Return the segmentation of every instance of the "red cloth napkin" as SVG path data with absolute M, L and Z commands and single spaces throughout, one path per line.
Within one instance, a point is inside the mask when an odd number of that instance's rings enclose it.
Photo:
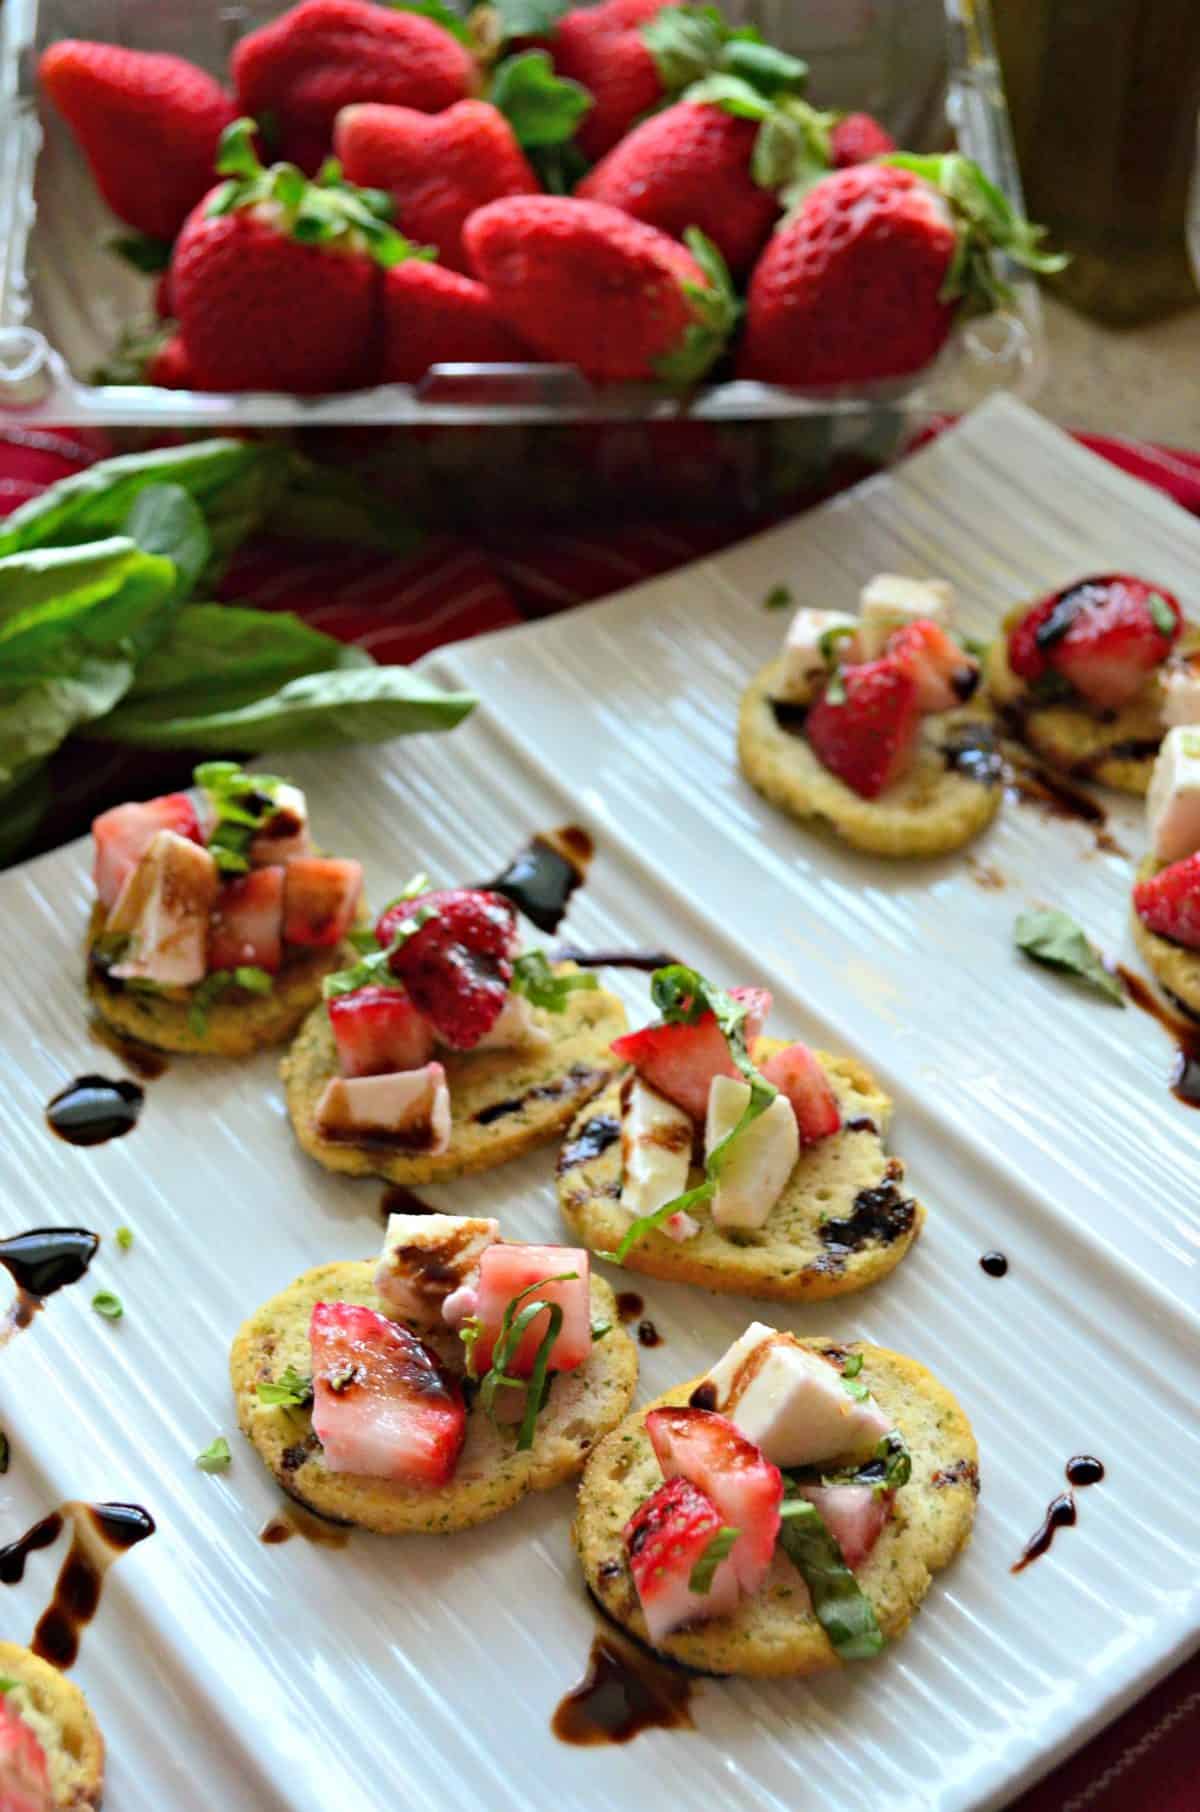
M 477 546 L 449 536 L 434 537 L 405 557 L 261 538 L 241 550 L 222 582 L 220 595 L 268 609 L 289 610 L 343 641 L 357 643 L 382 662 L 410 662 L 430 648 L 589 601 L 702 556 L 762 525 L 761 517 L 726 515 L 717 524 L 692 519 L 590 523 L 531 534 L 527 528 L 485 532 Z M 1018 1812 L 1200 1812 L 1200 1661 L 1196 1655 L 1009 1809 Z M 81 751 L 65 750 L 55 762 L 55 811 L 43 848 L 85 827 L 101 791 L 106 799 L 158 792 L 185 782 L 190 762 L 82 744 Z M 0 431 L 0 515 L 109 450 L 98 433 L 9 427 Z M 1083 443 L 1134 476 L 1159 487 L 1192 512 L 1200 515 L 1200 454 L 1155 448 L 1120 439 L 1081 435 Z M 950 424 L 937 421 L 918 438 L 916 445 Z

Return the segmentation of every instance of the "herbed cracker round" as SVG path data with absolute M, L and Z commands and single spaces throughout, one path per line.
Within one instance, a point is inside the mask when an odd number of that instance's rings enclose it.
M 1045 764 L 1079 779 L 1090 780 L 1140 797 L 1146 794 L 1158 748 L 1165 733 L 1162 715 L 1163 696 L 1160 672 L 1151 673 L 1134 699 L 1120 710 L 1106 715 L 1071 702 L 1037 706 L 1029 705 L 1026 684 L 1009 665 L 1007 635 L 1031 607 L 1025 603 L 1005 619 L 1002 632 L 989 649 L 985 665 L 985 683 L 991 697 L 1019 739 Z M 1175 648 L 1182 655 L 1200 649 L 1200 628 L 1186 626 Z
M 936 1573 L 964 1548 L 972 1529 L 979 1487 L 978 1448 L 969 1421 L 954 1397 L 928 1370 L 911 1358 L 865 1343 L 809 1339 L 800 1343 L 841 1361 L 851 1352 L 864 1357 L 860 1377 L 903 1436 L 912 1456 L 912 1479 L 896 1493 L 891 1517 L 856 1578 L 871 1602 L 882 1632 L 891 1641 L 904 1632 Z M 632 1512 L 663 1480 L 643 1423 L 649 1409 L 686 1404 L 700 1377 L 633 1413 L 596 1448 L 587 1465 L 579 1492 L 573 1538 L 590 1591 L 611 1617 L 644 1644 L 648 1636 L 621 1534 Z M 782 1552 L 777 1552 L 764 1586 L 751 1598 L 742 1597 L 731 1616 L 674 1632 L 657 1647 L 682 1664 L 714 1674 L 766 1676 L 811 1674 L 843 1666 L 811 1609 L 802 1578 Z
M 984 830 L 999 810 L 1003 794 L 998 763 L 989 779 L 980 780 L 949 764 L 945 749 L 975 730 L 989 747 L 992 728 L 987 706 L 969 706 L 923 719 L 918 757 L 910 773 L 875 800 L 863 798 L 823 766 L 803 735 L 787 731 L 778 724 L 771 701 L 783 668 L 778 658 L 763 668 L 743 693 L 739 714 L 738 751 L 742 773 L 767 800 L 800 820 L 822 820 L 839 838 L 861 850 L 893 858 L 926 858 L 956 850 Z
M 93 909 L 87 937 L 86 991 L 97 1014 L 121 1036 L 168 1052 L 229 1058 L 244 1057 L 287 1041 L 320 997 L 323 977 L 356 961 L 358 955 L 348 943 L 289 956 L 269 995 L 258 995 L 237 989 L 206 1007 L 204 1030 L 195 1030 L 189 1022 L 192 988 L 144 989 L 110 980 L 92 961 L 92 950 L 104 927 L 105 912 L 98 902 Z
M 466 1440 L 453 1480 L 442 1488 L 422 1489 L 387 1480 L 328 1472 L 309 1410 L 262 1405 L 257 1395 L 257 1383 L 278 1378 L 290 1364 L 303 1376 L 311 1372 L 309 1328 L 312 1309 L 319 1300 L 344 1301 L 391 1314 L 374 1287 L 374 1263 L 346 1261 L 312 1269 L 257 1311 L 242 1327 L 232 1348 L 231 1373 L 239 1425 L 286 1493 L 321 1516 L 383 1534 L 451 1532 L 485 1522 L 513 1506 L 529 1492 L 548 1490 L 577 1475 L 591 1449 L 627 1412 L 637 1380 L 637 1348 L 620 1325 L 613 1292 L 601 1278 L 591 1278 L 592 1321 L 609 1323 L 609 1331 L 592 1345 L 590 1356 L 578 1370 L 556 1375 L 530 1451 L 517 1452 L 514 1428 L 496 1429 L 476 1401 L 469 1407 Z M 445 1328 L 417 1330 L 451 1367 L 461 1373 L 462 1343 Z
M 324 1005 L 313 1009 L 281 1064 L 289 1115 L 301 1147 L 327 1169 L 355 1175 L 375 1175 L 405 1185 L 440 1181 L 495 1168 L 554 1139 L 566 1127 L 577 1108 L 597 1091 L 619 1066 L 608 1046 L 626 1027 L 625 1009 L 614 995 L 600 988 L 570 993 L 563 1013 L 534 1012 L 534 1019 L 552 1038 L 550 1046 L 440 1053 L 450 1090 L 452 1122 L 449 1150 L 439 1154 L 399 1151 L 386 1145 L 325 1139 L 317 1129 L 316 1111 L 325 1086 L 339 1071 L 335 1042 Z M 562 964 L 556 973 L 573 972 L 574 965 Z
M 696 1284 L 712 1290 L 786 1301 L 815 1301 L 861 1290 L 889 1273 L 906 1256 L 926 1218 L 923 1205 L 902 1193 L 903 1162 L 886 1154 L 882 1141 L 891 1118 L 892 1104 L 861 1063 L 817 1051 L 844 1119 L 840 1132 L 803 1151 L 784 1191 L 760 1230 L 724 1233 L 713 1224 L 707 1203 L 691 1210 L 701 1229 L 692 1239 L 678 1243 L 654 1229 L 629 1251 L 624 1267 L 661 1279 Z M 558 1189 L 561 1212 L 572 1233 L 595 1252 L 616 1250 L 630 1220 L 618 1201 L 621 1177 L 619 1079 L 576 1116 L 558 1160 Z M 883 1237 L 838 1240 L 834 1224 L 851 1220 L 865 1191 L 872 1197 L 858 1208 L 858 1223 L 882 1222 Z M 607 1121 L 611 1141 L 596 1156 L 576 1156 L 591 1149 L 586 1130 L 592 1121 Z M 753 1049 L 759 1064 L 786 1045 L 785 1040 L 759 1039 Z
M 1200 951 L 1173 942 L 1150 929 L 1131 907 L 1134 941 L 1139 953 L 1161 988 L 1189 1014 L 1200 1019 Z M 1138 881 L 1149 879 L 1167 865 L 1148 855 L 1140 864 L 1136 877 Z
M 46 1756 L 57 1812 L 94 1812 L 101 1804 L 104 1783 L 105 1743 L 82 1691 L 56 1668 L 24 1646 L 0 1641 L 0 1676 L 17 1683 L 5 1694 L 35 1734 Z

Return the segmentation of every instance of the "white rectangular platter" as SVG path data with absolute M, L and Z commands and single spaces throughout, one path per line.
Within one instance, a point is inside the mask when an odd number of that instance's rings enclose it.
M 865 1058 L 897 1099 L 892 1140 L 931 1216 L 915 1254 L 880 1288 L 819 1311 L 770 1313 L 782 1326 L 871 1338 L 920 1357 L 956 1391 L 974 1422 L 983 1454 L 983 1497 L 970 1551 L 936 1582 L 912 1631 L 878 1661 L 814 1683 L 700 1683 L 693 1732 L 648 1732 L 622 1748 L 568 1749 L 550 1731 L 554 1704 L 581 1672 L 594 1624 L 570 1550 L 568 1488 L 462 1537 L 390 1540 L 356 1534 L 344 1550 L 258 1541 L 278 1494 L 234 1426 L 225 1372 L 228 1344 L 244 1316 L 306 1267 L 377 1249 L 379 1186 L 330 1178 L 294 1149 L 271 1057 L 239 1067 L 178 1060 L 153 1084 L 136 1133 L 88 1153 L 54 1141 L 41 1110 L 67 1078 L 114 1062 L 88 1041 L 78 974 L 90 852 L 74 845 L 0 878 L 0 1014 L 5 1112 L 0 1128 L 0 1231 L 76 1222 L 106 1236 L 86 1286 L 62 1294 L 0 1357 L 0 1416 L 14 1459 L 0 1486 L 0 1539 L 68 1497 L 141 1501 L 160 1531 L 115 1567 L 76 1668 L 110 1741 L 110 1812 L 347 1812 L 628 1808 L 668 1791 L 679 1812 L 836 1806 L 840 1812 L 977 1812 L 1002 1805 L 1184 1655 L 1200 1628 L 1197 1268 L 1200 1264 L 1200 1119 L 1167 1092 L 1170 1045 L 1152 1020 L 1090 997 L 1015 955 L 1011 924 L 1025 903 L 1061 904 L 1126 961 L 1129 860 L 1097 850 L 1090 832 L 1011 803 L 973 853 L 1005 882 L 989 889 L 963 857 L 897 867 L 847 852 L 777 815 L 736 774 L 732 740 L 740 685 L 774 649 L 785 619 L 760 607 L 771 584 L 825 606 L 852 606 L 859 584 L 879 569 L 945 574 L 960 587 L 967 630 L 987 634 L 1014 600 L 1114 566 L 1147 572 L 1200 613 L 1200 526 L 1012 403 L 995 402 L 913 460 L 781 529 L 596 607 L 438 653 L 426 670 L 483 701 L 457 734 L 291 763 L 325 839 L 365 859 L 370 897 L 384 899 L 418 867 L 445 885 L 491 875 L 533 830 L 576 818 L 595 834 L 599 855 L 565 928 L 581 945 L 664 945 L 723 982 L 771 985 L 775 1029 Z M 751 1318 L 751 1304 L 646 1281 L 642 1292 L 666 1343 L 643 1355 L 642 1396 L 701 1370 Z M 462 1211 L 498 1213 L 509 1237 L 560 1238 L 548 1152 L 428 1196 Z M 1048 1556 L 1015 1578 L 1008 1569 L 1081 1449 L 1108 1467 Z M 35 1555 L 24 1586 L 0 1594 L 0 1633 L 26 1641 L 62 1553 Z M 228 1473 L 204 1476 L 193 1457 L 220 1431 L 234 1446 Z M 1130 856 L 1141 848 L 1140 809 L 1117 805 L 1110 828 Z M 614 976 L 635 1023 L 646 1016 L 645 977 Z M 119 1291 L 126 1315 L 112 1325 L 88 1306 L 95 1287 Z M 989 1246 L 1009 1254 L 1009 1276 L 994 1282 L 977 1264 Z M 110 1236 L 125 1223 L 136 1238 L 123 1255 Z

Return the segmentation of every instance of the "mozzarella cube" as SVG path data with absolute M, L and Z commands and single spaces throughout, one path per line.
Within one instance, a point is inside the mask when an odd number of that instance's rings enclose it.
M 420 1214 L 390 1214 L 382 1250 L 375 1274 L 375 1287 L 382 1298 L 405 1318 L 432 1322 L 440 1319 L 445 1301 L 476 1277 L 482 1253 L 499 1238 L 499 1222 L 495 1219 L 458 1216 L 438 1213 Z
M 302 790 L 287 782 L 280 782 L 272 791 L 274 810 L 255 834 L 249 845 L 248 858 L 252 867 L 284 865 L 293 859 L 310 856 L 313 852 L 309 834 L 306 796 Z
M 333 1077 L 327 1084 L 316 1109 L 317 1130 L 326 1139 L 391 1146 L 438 1155 L 448 1149 L 451 1129 L 450 1095 L 443 1066 L 434 1061 L 420 1069 L 356 1078 Z
M 717 1226 L 750 1229 L 761 1227 L 782 1193 L 799 1157 L 799 1137 L 795 1111 L 782 1093 L 736 1139 L 723 1160 L 712 1203 L 713 1220 Z M 719 1075 L 711 1082 L 706 1121 L 706 1151 L 708 1155 L 734 1129 L 750 1100 L 750 1084 Z
M 471 1048 L 475 1050 L 491 1048 L 505 1048 L 535 1050 L 547 1048 L 551 1042 L 550 1034 L 534 1020 L 532 1006 L 527 996 L 510 992 L 495 1023 Z
M 1200 729 L 1177 725 L 1169 730 L 1164 739 L 1154 765 L 1146 800 L 1147 824 L 1152 853 L 1159 861 L 1170 863 L 1181 859 L 1200 849 Z
M 755 1321 L 706 1375 L 716 1392 L 716 1408 L 762 1449 L 767 1458 L 781 1467 L 815 1464 L 834 1459 L 859 1460 L 870 1458 L 892 1425 L 872 1397 L 858 1400 L 846 1388 L 835 1364 L 798 1343 L 793 1336 Z
M 955 589 L 948 581 L 934 579 L 922 580 L 892 574 L 878 574 L 864 587 L 860 595 L 861 627 L 860 633 L 861 659 L 872 659 L 880 653 L 889 636 L 897 629 L 918 619 L 928 619 L 948 630 L 955 605 Z
M 1162 721 L 1168 727 L 1200 725 L 1200 660 L 1193 657 L 1170 662 L 1161 670 L 1162 698 Z
M 622 1177 L 620 1204 L 633 1218 L 651 1214 L 687 1189 L 693 1146 L 693 1123 L 686 1113 L 635 1076 L 623 1087 L 621 1122 Z
M 210 914 L 217 898 L 219 876 L 213 856 L 200 845 L 167 829 L 156 834 L 141 858 L 127 876 L 106 923 L 106 934 L 125 935 L 129 940 L 123 957 L 109 971 L 114 978 L 150 981 L 164 987 L 195 985 L 205 977 Z
M 787 631 L 781 655 L 780 678 L 775 682 L 774 695 L 789 702 L 809 703 L 828 670 L 828 663 L 822 647 L 822 638 L 837 630 L 856 632 L 859 626 L 856 618 L 844 612 L 801 607 L 794 615 Z

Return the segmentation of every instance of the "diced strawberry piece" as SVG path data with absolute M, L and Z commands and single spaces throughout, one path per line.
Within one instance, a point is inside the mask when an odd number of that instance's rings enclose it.
M 837 703 L 829 698 L 827 687 L 808 714 L 805 730 L 811 748 L 825 767 L 863 798 L 874 799 L 906 774 L 916 754 L 921 708 L 916 680 L 892 656 L 886 657 L 840 670 L 845 694 Z
M 728 1045 L 713 1014 L 709 1011 L 693 1024 L 650 1025 L 615 1039 L 610 1047 L 614 1054 L 633 1065 L 646 1082 L 702 1124 L 706 1118 L 711 1081 L 719 1075 L 737 1079 L 739 1074 L 730 1056 Z M 770 991 L 754 988 L 734 988 L 730 996 L 748 1009 L 743 1031 L 749 1045 L 759 1036 L 771 1005 Z
M 54 1812 L 57 1802 L 51 1786 L 46 1756 L 33 1731 L 6 1697 L 0 1695 L 0 1812 Z
M 724 1524 L 742 1531 L 729 1556 L 741 1589 L 750 1595 L 760 1587 L 772 1562 L 780 1522 L 783 1482 L 780 1470 L 730 1421 L 712 1411 L 689 1407 L 654 1409 L 646 1416 L 646 1430 L 666 1478 L 685 1477 L 711 1500 Z
M 794 1110 L 802 1145 L 810 1145 L 839 1132 L 842 1122 L 836 1098 L 825 1073 L 813 1052 L 801 1042 L 796 1042 L 772 1055 L 761 1067 L 762 1075 L 785 1095 Z
M 536 1300 L 559 1304 L 563 1312 L 562 1326 L 550 1354 L 547 1368 L 552 1371 L 570 1371 L 585 1362 L 591 1351 L 589 1256 L 585 1249 L 498 1243 L 488 1247 L 481 1257 L 475 1313 L 483 1327 L 474 1349 L 474 1369 L 480 1377 L 489 1369 L 505 1312 L 512 1300 L 533 1285 L 544 1285 L 517 1305 L 514 1315 Z M 548 1313 L 536 1317 L 525 1331 L 506 1371 L 513 1376 L 529 1377 L 549 1324 Z M 577 1274 L 569 1281 L 546 1284 L 545 1279 L 561 1277 L 568 1273 Z
M 798 1495 L 813 1503 L 828 1531 L 837 1542 L 847 1566 L 855 1570 L 868 1558 L 889 1518 L 893 1492 L 875 1492 L 871 1485 L 840 1484 L 831 1486 L 805 1485 L 798 1488 Z
M 660 1486 L 631 1516 L 622 1534 L 651 1643 L 659 1643 L 672 1632 L 690 1623 L 726 1616 L 734 1609 L 738 1595 L 737 1577 L 729 1557 L 718 1563 L 708 1592 L 692 1591 L 690 1583 L 693 1571 L 724 1526 L 715 1505 L 688 1480 L 678 1476 Z
M 200 844 L 204 840 L 195 806 L 187 793 L 177 792 L 142 802 L 133 802 L 114 807 L 98 816 L 92 826 L 95 852 L 94 883 L 99 903 L 108 911 L 114 904 L 126 879 L 159 831 L 166 829 Z
M 230 878 L 220 888 L 210 924 L 208 966 L 211 971 L 232 970 L 240 966 L 254 966 L 274 975 L 281 968 L 285 877 L 283 866 L 264 867 Z
M 413 1485 L 442 1486 L 452 1478 L 466 1435 L 466 1413 L 459 1385 L 446 1372 L 435 1354 L 407 1329 L 369 1308 L 343 1302 L 319 1303 L 313 1309 L 310 1326 L 313 1373 L 313 1427 L 324 1448 L 325 1465 L 333 1472 L 392 1479 Z
M 1136 883 L 1132 892 L 1135 912 L 1148 929 L 1169 940 L 1187 948 L 1200 949 L 1200 852 L 1197 852 Z
M 893 632 L 883 651 L 910 673 L 917 685 L 919 707 L 922 712 L 933 713 L 949 710 L 966 702 L 976 690 L 979 680 L 979 665 L 941 626 L 929 619 L 918 619 Z
M 306 947 L 333 947 L 343 939 L 353 923 L 362 888 L 362 866 L 358 861 L 315 858 L 300 858 L 287 864 L 285 870 L 283 935 L 286 943 Z
M 1109 574 L 1087 579 L 1039 601 L 1008 634 L 1008 662 L 1017 676 L 1032 682 L 1051 670 L 1069 682 L 1084 699 L 1101 709 L 1119 709 L 1138 693 L 1148 674 L 1163 663 L 1179 635 L 1183 616 L 1174 595 L 1129 575 Z M 1174 627 L 1163 627 L 1172 618 Z
M 489 890 L 457 889 L 437 891 L 395 905 L 382 915 L 376 928 L 380 944 L 390 945 L 404 921 L 428 911 L 433 915 L 391 955 L 390 968 L 405 984 L 418 1009 L 430 1020 L 439 1036 L 454 1048 L 471 1049 L 492 1030 L 506 1005 L 513 970 L 510 959 L 519 940 L 515 909 L 506 898 Z
M 368 986 L 334 997 L 327 1002 L 330 1024 L 336 1041 L 342 1075 L 349 1077 L 362 1077 L 423 1068 L 432 1056 L 434 1041 L 433 1030 L 402 988 Z

